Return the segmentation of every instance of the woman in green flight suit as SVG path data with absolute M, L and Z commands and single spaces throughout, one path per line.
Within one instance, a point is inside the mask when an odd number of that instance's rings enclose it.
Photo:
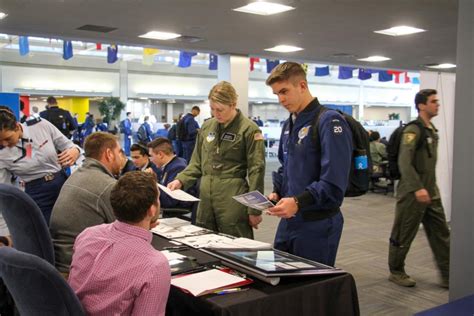
M 237 94 L 232 85 L 225 80 L 215 85 L 209 93 L 210 106 L 213 117 L 204 123 L 199 133 L 189 165 L 167 186 L 172 190 L 182 188 L 186 189 L 190 187 L 200 178 L 200 202 L 197 213 L 197 225 L 219 232 L 239 237 L 253 238 L 253 228 L 258 228 L 258 224 L 262 221 L 261 212 L 254 209 L 250 209 L 237 202 L 231 197 L 256 190 L 263 193 L 265 164 L 265 151 L 262 133 L 254 122 L 245 117 L 237 108 Z

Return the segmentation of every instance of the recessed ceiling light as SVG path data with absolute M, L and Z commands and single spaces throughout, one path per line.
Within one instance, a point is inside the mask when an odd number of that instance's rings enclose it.
M 253 14 L 264 15 L 271 15 L 276 14 L 295 9 L 294 7 L 284 5 L 276 3 L 268 2 L 262 2 L 258 1 L 260 2 L 254 2 L 249 4 L 245 6 L 234 9 L 233 10 L 235 11 Z
M 445 63 L 442 64 L 426 66 L 427 68 L 438 69 L 448 69 L 455 68 L 456 66 L 455 64 Z
M 370 57 L 359 59 L 358 59 L 359 61 L 376 62 L 386 61 L 392 59 L 387 57 L 381 56 L 370 56 Z
M 287 45 L 277 45 L 277 46 L 270 48 L 265 49 L 266 51 L 279 52 L 285 53 L 290 52 L 294 52 L 303 50 L 303 48 Z
M 161 40 L 168 40 L 177 38 L 181 36 L 181 34 L 171 33 L 167 32 L 155 31 L 151 31 L 147 33 L 139 36 L 141 38 L 145 38 Z
M 3 12 L 0 12 L 0 20 L 1 20 L 7 17 L 9 15 Z
M 412 34 L 421 32 L 425 32 L 426 30 L 408 26 L 397 26 L 388 29 L 376 31 L 373 32 L 377 33 L 392 36 L 400 36 Z

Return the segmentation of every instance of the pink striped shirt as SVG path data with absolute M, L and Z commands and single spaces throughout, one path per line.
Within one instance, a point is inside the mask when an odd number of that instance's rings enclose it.
M 167 259 L 158 251 L 151 246 L 152 233 L 147 230 L 121 222 L 117 221 L 111 224 L 104 224 L 88 228 L 81 233 L 75 240 L 73 256 L 69 278 L 69 283 L 78 296 L 87 314 L 94 315 L 164 315 L 170 286 L 170 269 Z

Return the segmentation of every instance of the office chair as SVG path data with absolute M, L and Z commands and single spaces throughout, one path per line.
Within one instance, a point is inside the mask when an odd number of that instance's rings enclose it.
M 72 289 L 56 268 L 45 260 L 37 256 L 25 253 L 9 247 L 0 247 L 0 275 L 13 298 L 20 314 L 25 316 L 34 315 L 85 315 L 82 305 Z
M 0 184 L 0 209 L 6 222 L 13 241 L 13 245 L 17 250 L 36 255 L 54 265 L 54 250 L 48 226 L 39 208 L 33 200 L 25 193 L 19 189 L 11 185 L 4 184 Z

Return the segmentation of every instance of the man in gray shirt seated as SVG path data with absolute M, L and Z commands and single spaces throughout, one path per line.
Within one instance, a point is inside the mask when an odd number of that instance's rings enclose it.
M 60 272 L 67 276 L 69 271 L 75 239 L 83 230 L 89 227 L 105 223 L 112 223 L 115 219 L 110 202 L 110 195 L 112 188 L 116 181 L 115 177 L 119 175 L 122 162 L 120 152 L 121 148 L 117 138 L 109 133 L 98 132 L 90 135 L 85 139 L 84 149 L 86 159 L 81 167 L 69 177 L 63 186 L 53 209 L 50 224 L 50 230 L 54 245 L 56 266 Z

